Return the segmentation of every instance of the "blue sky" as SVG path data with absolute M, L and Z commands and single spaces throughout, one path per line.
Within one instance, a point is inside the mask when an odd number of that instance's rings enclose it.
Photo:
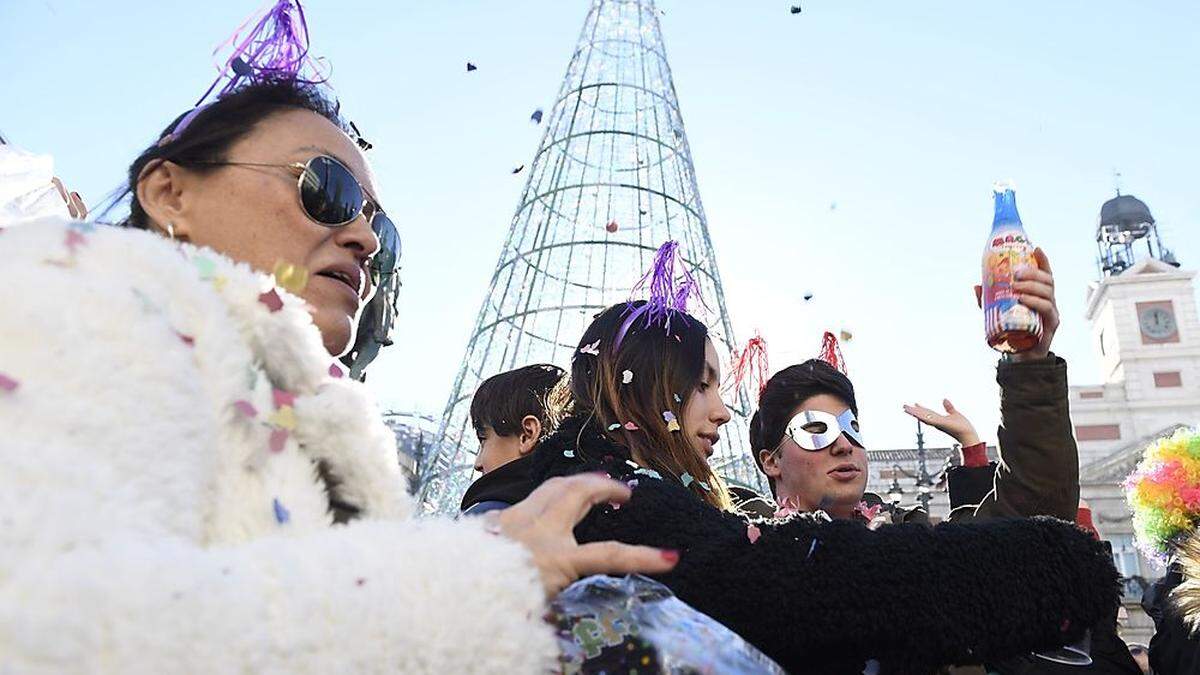
M 1121 171 L 1124 190 L 1146 200 L 1185 267 L 1200 267 L 1200 191 L 1195 186 L 1200 145 L 1200 50 L 1195 49 L 1200 5 L 1191 2 L 1021 1 L 1003 3 L 811 1 L 794 17 L 784 1 L 662 0 L 664 36 L 736 332 L 743 341 L 756 327 L 769 339 L 776 369 L 814 354 L 824 328 L 851 330 L 855 337 L 845 348 L 871 447 L 912 444 L 912 426 L 899 405 L 951 397 L 994 442 L 997 400 L 993 364 L 971 294 L 990 221 L 990 184 L 1011 177 L 1030 236 L 1047 249 L 1055 268 L 1064 320 L 1055 348 L 1070 361 L 1072 383 L 1097 382 L 1096 359 L 1082 315 L 1086 283 L 1096 277 L 1094 231 L 1099 205 L 1113 194 L 1113 169 Z M 532 109 L 549 105 L 558 88 L 587 9 L 586 0 L 459 2 L 310 2 L 306 4 L 316 53 L 328 57 L 342 107 L 377 147 L 371 153 L 387 209 L 400 224 L 406 257 L 398 344 L 378 362 L 370 382 L 385 406 L 440 413 L 524 182 L 509 171 L 533 155 L 541 131 L 527 121 Z M 209 51 L 259 6 L 254 3 L 10 0 L 0 4 L 0 130 L 28 150 L 55 154 L 58 172 L 92 204 L 120 182 L 126 166 L 166 123 L 198 97 L 214 76 Z M 481 70 L 464 73 L 467 59 Z

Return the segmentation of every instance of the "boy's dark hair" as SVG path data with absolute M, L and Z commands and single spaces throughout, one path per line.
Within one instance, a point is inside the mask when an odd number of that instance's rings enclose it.
M 759 454 L 761 450 L 774 450 L 782 441 L 786 428 L 797 406 L 813 396 L 827 394 L 837 397 L 849 406 L 857 417 L 858 411 L 853 385 L 846 375 L 821 359 L 811 359 L 803 363 L 791 366 L 778 372 L 769 379 L 760 396 L 758 409 L 752 417 L 749 431 L 752 454 L 759 470 L 763 470 L 762 460 Z M 774 479 L 769 478 L 771 490 L 775 493 Z
M 176 129 L 191 110 L 179 115 L 162 133 L 157 141 L 142 152 L 129 167 L 126 186 L 112 204 L 120 202 L 126 194 L 130 195 L 130 214 L 120 225 L 141 229 L 149 228 L 147 215 L 137 197 L 137 183 L 145 167 L 154 161 L 171 161 L 198 171 L 210 171 L 219 168 L 194 163 L 226 160 L 228 150 L 251 131 L 255 125 L 271 115 L 289 109 L 308 110 L 324 117 L 340 128 L 349 131 L 348 127 L 339 115 L 337 104 L 326 97 L 318 86 L 300 81 L 280 78 L 246 85 L 202 107 L 184 128 Z
M 552 427 L 546 398 L 565 374 L 565 370 L 550 364 L 536 364 L 497 374 L 484 381 L 475 392 L 470 409 L 471 422 L 477 434 L 482 435 L 486 428 L 491 428 L 498 436 L 513 436 L 520 433 L 522 419 L 531 415 L 538 418 L 546 432 Z

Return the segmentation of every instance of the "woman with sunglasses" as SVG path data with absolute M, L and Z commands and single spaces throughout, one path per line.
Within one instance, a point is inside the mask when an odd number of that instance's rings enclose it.
M 674 565 L 675 552 L 613 544 L 578 546 L 571 528 L 594 503 L 623 502 L 630 489 L 592 474 L 550 484 L 491 520 L 411 522 L 415 506 L 404 490 L 393 437 L 359 383 L 347 378 L 336 360 L 353 342 L 357 317 L 379 279 L 394 272 L 398 238 L 383 210 L 366 160 L 326 98 L 293 80 L 247 85 L 178 121 L 130 167 L 131 213 L 123 228 L 54 220 L 17 225 L 0 234 L 0 487 L 0 669 L 16 672 L 540 672 L 553 665 L 557 651 L 552 629 L 541 620 L 546 596 L 586 573 L 664 572 Z

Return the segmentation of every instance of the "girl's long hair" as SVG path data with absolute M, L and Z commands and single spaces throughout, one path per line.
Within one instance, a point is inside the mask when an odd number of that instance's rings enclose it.
M 728 489 L 700 452 L 689 444 L 682 430 L 684 406 L 697 389 L 704 375 L 707 330 L 702 322 L 683 312 L 674 312 L 668 330 L 660 323 L 634 319 L 615 353 L 613 347 L 622 324 L 644 301 L 616 304 L 598 315 L 583 335 L 571 369 L 569 384 L 555 393 L 553 404 L 557 418 L 570 414 L 586 417 L 613 441 L 629 449 L 632 457 L 671 480 L 687 483 L 687 487 L 712 506 L 728 510 L 732 508 Z M 680 431 L 670 431 L 672 418 L 680 424 Z M 631 422 L 637 428 L 631 431 L 626 425 Z

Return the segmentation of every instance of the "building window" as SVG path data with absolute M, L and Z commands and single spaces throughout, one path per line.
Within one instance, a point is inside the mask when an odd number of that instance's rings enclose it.
M 1154 372 L 1154 378 L 1155 386 L 1159 388 L 1182 387 L 1181 374 L 1179 371 L 1171 371 L 1169 372 Z
M 1120 575 L 1124 577 L 1131 577 L 1140 573 L 1138 559 L 1139 553 L 1134 542 L 1134 537 L 1130 534 L 1115 534 L 1107 538 L 1111 545 L 1114 564 Z
M 1103 391 L 1101 390 L 1099 391 L 1080 391 L 1080 399 L 1099 399 L 1103 398 Z
M 1120 429 L 1119 425 L 1113 424 L 1101 425 L 1075 425 L 1075 434 L 1078 441 L 1093 441 L 1116 440 L 1120 440 Z

